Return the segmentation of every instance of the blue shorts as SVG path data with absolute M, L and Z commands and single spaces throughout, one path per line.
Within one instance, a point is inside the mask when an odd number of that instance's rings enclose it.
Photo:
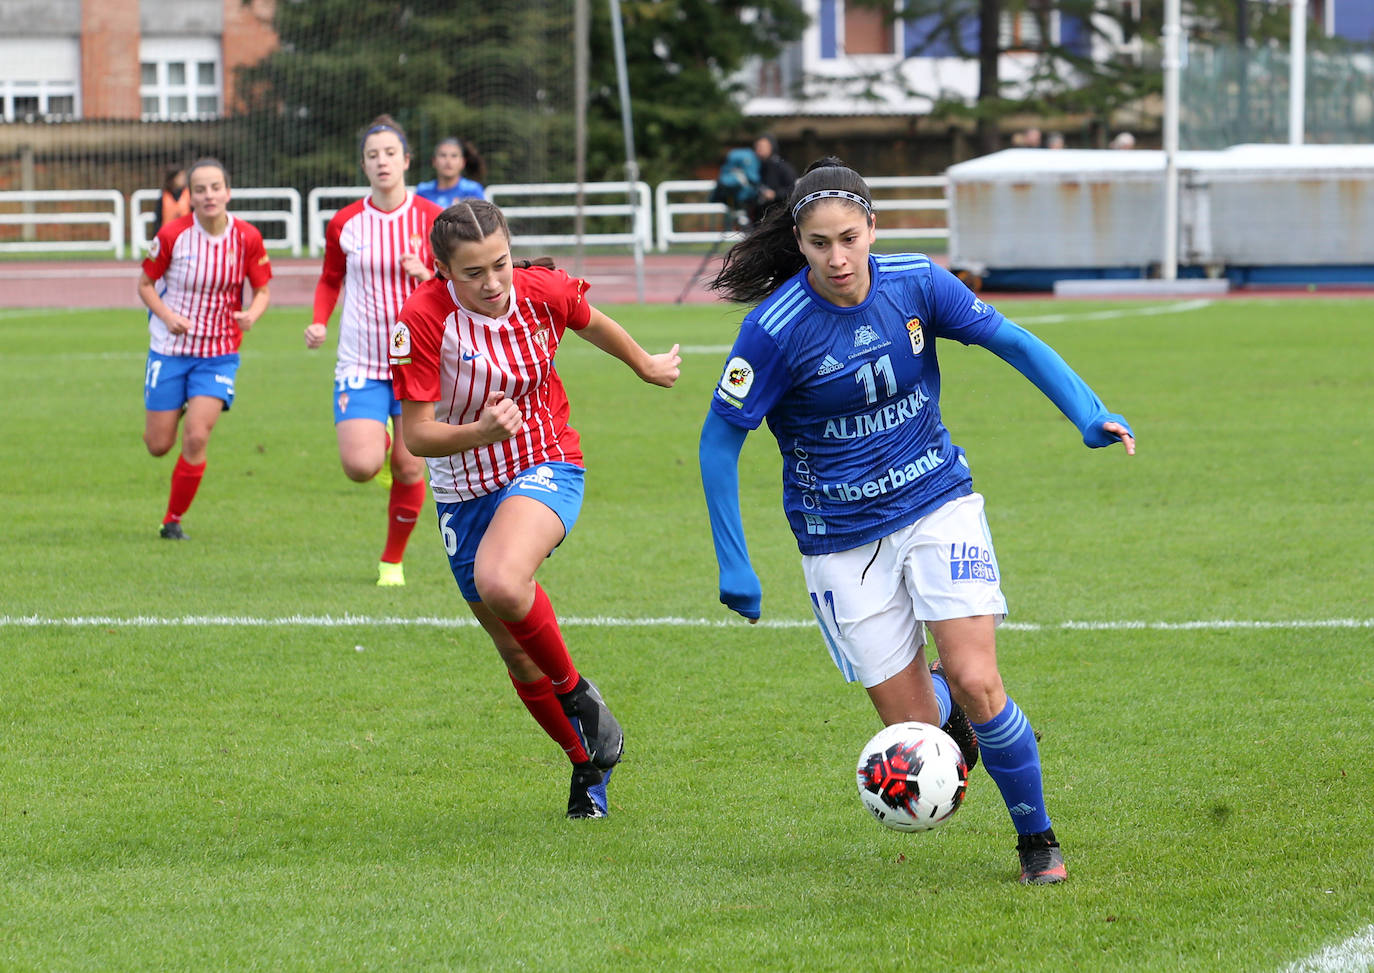
M 348 419 L 372 419 L 385 425 L 388 416 L 399 416 L 401 412 L 400 401 L 394 397 L 391 381 L 355 377 L 336 379 L 333 397 L 335 423 Z
M 225 412 L 232 406 L 234 395 L 234 383 L 241 357 L 236 353 L 212 357 L 170 356 L 150 351 L 146 362 L 144 391 L 145 407 L 148 411 L 174 411 L 182 408 L 194 396 L 207 396 L 223 400 Z
M 511 496 L 525 496 L 538 501 L 553 511 L 563 523 L 565 538 L 571 531 L 579 514 L 584 492 L 585 472 L 583 468 L 566 462 L 545 462 L 522 472 L 498 492 L 467 501 L 436 503 L 439 525 L 452 572 L 463 596 L 469 602 L 480 602 L 474 579 L 474 563 L 478 546 L 499 505 Z

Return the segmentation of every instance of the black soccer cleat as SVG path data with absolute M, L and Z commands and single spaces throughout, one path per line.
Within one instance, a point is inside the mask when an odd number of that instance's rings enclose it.
M 1020 883 L 1025 884 L 1045 885 L 1064 882 L 1067 878 L 1065 861 L 1052 829 L 1037 834 L 1019 835 L 1017 849 L 1021 868 Z
M 623 752 L 623 733 L 621 727 L 606 705 L 595 685 L 583 676 L 571 692 L 558 695 L 566 716 L 575 722 L 591 761 L 600 770 L 608 770 L 618 764 Z
M 179 521 L 170 521 L 162 524 L 159 535 L 162 539 L 177 540 L 189 540 L 189 536 L 183 530 Z
M 567 819 L 589 819 L 606 817 L 608 813 L 606 793 L 606 780 L 609 775 L 609 770 L 605 774 L 590 762 L 573 766 L 567 813 Z
M 979 747 L 976 733 L 963 710 L 951 697 L 951 711 L 948 719 L 941 728 L 945 732 L 956 742 L 962 752 L 968 770 L 972 771 L 979 761 Z M 942 663 L 938 658 L 929 668 L 932 673 L 943 671 Z

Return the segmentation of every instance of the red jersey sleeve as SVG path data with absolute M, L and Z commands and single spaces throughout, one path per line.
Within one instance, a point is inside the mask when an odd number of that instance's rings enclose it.
M 268 283 L 273 276 L 269 257 L 260 231 L 246 222 L 242 224 L 242 238 L 245 256 L 245 274 L 248 281 L 255 290 L 260 289 Z
M 340 240 L 343 225 L 356 208 L 345 208 L 334 215 L 326 226 L 324 256 L 321 274 L 314 293 L 312 321 L 327 324 L 337 303 L 346 273 L 347 264 Z
M 398 320 L 391 329 L 389 356 L 394 395 L 402 401 L 436 402 L 441 399 L 440 376 L 441 355 L 447 310 L 444 305 L 447 295 L 446 282 L 437 278 L 421 284 L 405 302 Z
M 154 281 L 158 280 L 164 275 L 170 264 L 175 240 L 183 228 L 182 223 L 193 217 L 183 217 L 161 227 L 149 245 L 147 255 L 142 264 L 142 269 L 149 279 Z
M 585 295 L 590 286 L 586 280 L 569 276 L 565 271 L 556 271 L 561 277 L 560 284 L 562 285 L 565 303 L 565 326 L 577 331 L 586 327 L 590 320 L 591 307 Z

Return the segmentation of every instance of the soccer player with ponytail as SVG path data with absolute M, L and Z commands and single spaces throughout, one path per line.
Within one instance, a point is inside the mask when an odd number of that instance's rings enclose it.
M 271 266 L 258 229 L 227 212 L 231 193 L 227 174 L 221 162 L 207 158 L 195 162 L 186 172 L 191 211 L 160 228 L 150 245 L 136 290 L 148 310 L 150 348 L 145 370 L 145 445 L 152 456 L 161 457 L 173 448 L 181 425 L 181 450 L 172 473 L 168 503 L 159 534 L 169 540 L 188 540 L 180 524 L 204 479 L 210 436 L 222 413 L 232 407 L 241 340 L 268 307 Z M 246 309 L 243 302 L 245 282 L 253 295 Z
M 629 366 L 645 383 L 672 388 L 682 363 L 677 344 L 667 353 L 649 354 L 618 323 L 586 302 L 587 282 L 555 269 L 511 261 L 509 228 L 499 208 L 485 200 L 460 200 L 435 220 L 430 240 L 440 278 L 421 285 L 406 303 L 391 337 L 391 371 L 401 404 L 405 442 L 414 454 L 427 457 L 441 535 L 459 591 L 497 649 L 519 698 L 546 734 L 559 744 L 573 765 L 567 817 L 598 818 L 607 815 L 606 783 L 623 750 L 623 732 L 596 688 L 575 666 L 547 594 L 533 575 L 573 527 L 582 504 L 584 472 L 578 433 L 568 424 L 570 406 L 553 359 L 567 329 Z
M 799 546 L 812 606 L 833 660 L 848 682 L 861 682 L 884 725 L 916 720 L 946 727 L 972 766 L 979 758 L 1000 790 L 1017 834 L 1021 883 L 1050 884 L 1065 880 L 1067 869 L 1045 805 L 1036 737 L 1028 719 L 1004 690 L 996 659 L 995 628 L 1008 612 L 980 494 L 973 491 L 970 464 L 941 421 L 937 338 L 984 346 L 1026 376 L 1075 424 L 1089 448 L 1121 443 L 1133 455 L 1133 434 L 1051 348 L 980 300 L 955 277 L 920 254 L 872 254 L 877 229 L 871 193 L 860 175 L 833 157 L 812 164 L 788 198 L 732 249 L 712 286 L 731 300 L 756 305 L 744 319 L 700 434 L 700 467 L 719 568 L 719 601 L 752 621 L 761 615 L 761 583 L 750 565 L 739 505 L 738 464 L 745 435 L 766 420 L 783 456 L 783 506 Z M 924 649 L 927 627 L 939 659 L 928 669 Z
M 306 348 L 318 348 L 326 341 L 328 321 L 343 291 L 343 307 L 340 318 L 333 398 L 335 428 L 341 465 L 348 478 L 358 483 L 372 481 L 389 461 L 390 482 L 385 545 L 380 557 L 378 586 L 404 586 L 403 555 L 425 499 L 424 464 L 405 447 L 403 436 L 388 434 L 387 422 L 400 423 L 400 406 L 392 391 L 387 342 L 404 302 L 420 283 L 434 276 L 428 234 L 440 207 L 407 191 L 405 179 L 410 159 L 405 133 L 389 115 L 380 115 L 368 126 L 360 142 L 361 165 L 370 185 L 369 195 L 339 210 L 326 226 L 323 268 L 315 293 L 312 323 L 304 331 Z

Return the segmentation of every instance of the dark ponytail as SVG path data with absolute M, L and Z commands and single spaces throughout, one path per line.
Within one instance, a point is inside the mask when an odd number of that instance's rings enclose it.
M 785 205 L 774 206 L 746 237 L 728 252 L 721 269 L 709 286 L 729 300 L 741 303 L 757 303 L 769 296 L 778 286 L 807 264 L 799 248 L 796 236 L 797 223 L 820 198 L 849 203 L 871 215 L 872 199 L 870 190 L 860 175 L 833 156 L 813 161 L 796 183 Z M 811 194 L 834 190 L 845 195 L 822 197 L 802 203 Z M 859 197 L 860 201 L 850 201 L 850 197 Z

